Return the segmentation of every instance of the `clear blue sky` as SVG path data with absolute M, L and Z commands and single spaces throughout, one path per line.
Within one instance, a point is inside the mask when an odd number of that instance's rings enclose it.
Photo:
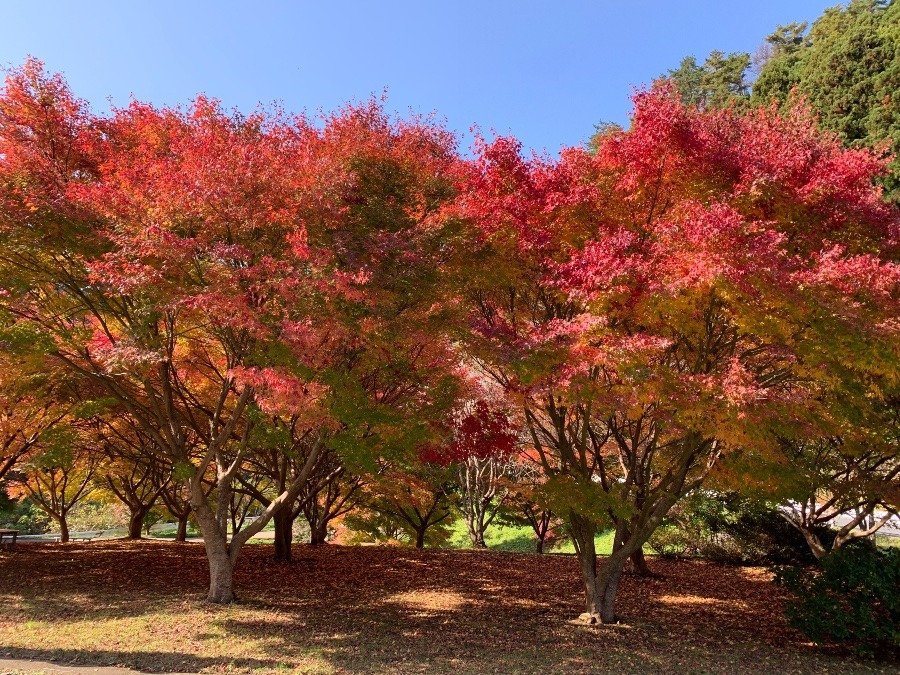
M 18 66 L 28 53 L 44 61 L 50 70 L 63 72 L 77 96 L 87 99 L 98 112 L 127 102 L 131 96 L 161 105 L 186 103 L 201 92 L 248 112 L 259 103 L 279 102 L 291 112 L 330 110 L 349 100 L 363 100 L 388 90 L 387 109 L 401 113 L 437 111 L 468 145 L 468 129 L 475 123 L 485 131 L 517 135 L 527 147 L 556 153 L 562 146 L 583 143 L 599 120 L 626 122 L 632 86 L 647 83 L 691 53 L 702 59 L 711 50 L 753 52 L 777 24 L 814 19 L 837 0 L 705 0 L 597 0 L 593 2 L 510 0 L 333 1 L 329 2 L 247 0 L 214 2 L 203 0 L 1 0 L 0 65 Z

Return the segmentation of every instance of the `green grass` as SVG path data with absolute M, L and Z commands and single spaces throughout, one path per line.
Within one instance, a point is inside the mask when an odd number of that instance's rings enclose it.
M 876 542 L 879 547 L 887 548 L 891 548 L 900 547 L 900 537 L 889 536 L 885 535 L 877 535 L 877 533 L 875 538 Z
M 525 553 L 534 553 L 536 541 L 532 529 L 528 526 L 521 526 L 515 527 L 496 524 L 492 524 L 485 532 L 486 545 L 492 550 Z M 448 543 L 451 548 L 463 549 L 471 547 L 471 542 L 464 519 L 460 518 L 453 522 L 451 527 L 452 535 Z M 595 539 L 598 554 L 607 555 L 611 552 L 614 533 L 611 529 L 598 534 Z M 575 549 L 571 541 L 565 541 L 558 546 L 544 550 L 549 553 L 575 554 Z

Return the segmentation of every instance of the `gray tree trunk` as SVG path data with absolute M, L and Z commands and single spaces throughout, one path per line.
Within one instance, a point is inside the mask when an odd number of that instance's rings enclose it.
M 585 592 L 585 612 L 591 617 L 591 621 L 594 622 L 600 619 L 600 608 L 597 581 L 597 566 L 595 542 L 595 537 L 597 529 L 595 524 L 588 519 L 573 513 L 569 517 L 569 522 L 579 561 Z

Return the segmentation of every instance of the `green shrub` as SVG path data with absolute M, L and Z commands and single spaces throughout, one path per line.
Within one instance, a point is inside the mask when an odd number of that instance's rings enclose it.
M 4 498 L 0 500 L 0 528 L 7 529 L 16 529 L 25 534 L 41 534 L 49 531 L 51 524 L 48 515 L 27 498 L 17 501 L 6 499 L 2 485 L 0 485 L 0 493 Z
M 786 613 L 789 624 L 802 632 L 818 644 L 835 644 L 847 647 L 856 653 L 869 656 L 900 652 L 900 549 L 880 549 L 869 542 L 857 542 L 831 553 L 821 560 L 821 567 L 783 568 L 776 572 L 776 582 L 790 591 L 797 598 L 787 604 Z
M 662 526 L 651 535 L 647 546 L 654 552 L 662 556 L 698 558 L 733 564 L 812 564 L 815 559 L 802 535 L 785 520 L 772 505 L 746 499 L 735 493 L 718 493 L 707 491 L 699 491 L 690 495 L 674 507 Z M 826 543 L 834 536 L 825 529 L 820 535 Z
M 649 538 L 647 545 L 652 552 L 662 557 L 677 558 L 698 556 L 703 543 L 698 538 L 696 532 L 690 532 L 685 529 L 674 524 L 665 524 L 656 529 Z
M 736 550 L 740 552 L 740 562 L 753 564 L 798 565 L 814 564 L 815 558 L 802 534 L 771 506 L 750 502 L 739 502 L 733 506 L 739 515 L 723 529 L 734 542 Z M 835 536 L 833 531 L 827 528 L 817 528 L 817 532 L 822 542 L 829 546 Z

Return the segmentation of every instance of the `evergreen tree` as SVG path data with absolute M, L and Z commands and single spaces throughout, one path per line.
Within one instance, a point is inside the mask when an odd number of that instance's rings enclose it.
M 753 100 L 762 103 L 775 99 L 784 104 L 794 89 L 808 100 L 819 115 L 822 127 L 838 134 L 846 144 L 885 147 L 895 155 L 900 151 L 900 109 L 897 104 L 900 87 L 900 3 L 882 0 L 854 0 L 847 5 L 828 9 L 812 26 L 807 35 L 804 24 L 784 25 L 766 39 L 772 52 L 753 87 Z M 900 202 L 900 161 L 895 159 L 884 182 L 888 198 Z
M 669 71 L 668 78 L 674 81 L 685 104 L 709 107 L 720 107 L 738 98 L 746 97 L 749 93 L 747 74 L 750 64 L 750 55 L 741 51 L 729 54 L 719 51 L 712 51 L 701 66 L 693 55 L 685 57 L 677 69 Z

